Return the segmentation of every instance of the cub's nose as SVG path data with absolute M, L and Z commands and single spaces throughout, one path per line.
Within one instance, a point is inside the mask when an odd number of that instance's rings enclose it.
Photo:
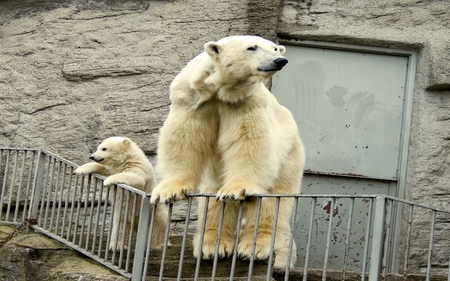
M 274 61 L 274 62 L 280 71 L 288 62 L 288 60 L 284 58 L 279 58 L 275 60 Z
M 95 160 L 94 154 L 93 156 L 92 154 L 89 158 L 92 160 Z

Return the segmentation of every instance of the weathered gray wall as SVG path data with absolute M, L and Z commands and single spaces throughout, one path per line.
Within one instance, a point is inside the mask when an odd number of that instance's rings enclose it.
M 129 1 L 110 0 L 106 1 L 71 0 L 14 1 L 7 0 L 0 3 L 0 146 L 42 148 L 58 154 L 78 164 L 85 162 L 89 154 L 103 138 L 116 135 L 127 136 L 136 141 L 147 154 L 155 154 L 158 131 L 168 113 L 169 103 L 168 85 L 180 69 L 191 59 L 203 50 L 203 46 L 206 42 L 235 34 L 256 34 L 275 40 L 277 18 L 281 1 L 200 0 L 158 1 L 133 0 Z
M 419 1 L 407 0 L 393 1 L 387 0 L 365 1 L 357 0 L 337 1 L 315 0 L 284 0 L 278 27 L 278 36 L 290 39 L 312 40 L 412 50 L 418 52 L 418 60 L 413 101 L 413 112 L 408 162 L 406 199 L 443 209 L 450 210 L 450 70 L 450 18 L 449 13 L 450 1 Z M 426 266 L 427 246 L 429 235 L 430 213 L 426 214 L 417 214 L 414 223 L 415 228 L 411 253 L 413 258 L 410 262 L 415 266 Z M 443 218 L 438 221 L 437 228 L 435 254 L 433 261 L 434 265 L 448 266 L 448 255 L 450 251 L 450 242 L 444 232 L 448 227 L 448 219 Z
M 448 168 L 450 160 L 450 28 L 449 1 L 378 0 L 374 1 L 351 0 L 341 1 L 311 0 L 284 0 L 280 7 L 281 0 L 189 0 L 153 1 L 33 0 L 2 0 L 0 4 L 0 146 L 44 148 L 80 164 L 86 161 L 88 155 L 102 139 L 114 135 L 130 136 L 149 154 L 155 154 L 158 130 L 165 118 L 169 108 L 168 87 L 175 75 L 189 60 L 201 51 L 205 42 L 234 34 L 257 34 L 273 40 L 277 35 L 281 37 L 397 48 L 418 51 L 418 61 L 414 95 L 412 126 L 408 163 L 407 199 L 433 206 L 450 209 L 450 172 Z M 448 242 L 446 237 L 439 237 L 437 252 L 448 261 Z M 423 245 L 413 246 L 413 255 L 421 259 Z M 430 222 L 423 218 L 417 224 Z

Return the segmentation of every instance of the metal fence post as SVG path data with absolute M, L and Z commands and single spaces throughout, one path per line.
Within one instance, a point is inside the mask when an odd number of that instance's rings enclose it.
M 40 201 L 40 197 L 42 190 L 43 186 L 43 177 L 44 177 L 46 157 L 44 152 L 41 150 L 38 151 L 38 156 L 36 162 L 35 172 L 34 177 L 32 191 L 32 196 L 30 200 L 30 208 L 28 216 L 28 218 L 37 218 L 37 215 Z
M 375 198 L 375 209 L 373 215 L 373 228 L 371 248 L 370 258 L 370 262 L 369 281 L 376 281 L 380 280 L 381 261 L 382 261 L 385 226 L 386 206 L 386 198 L 379 196 Z
M 142 201 L 139 218 L 137 235 L 136 242 L 134 258 L 132 273 L 132 281 L 138 281 L 142 280 L 143 276 L 143 272 L 145 256 L 147 236 L 148 226 L 149 222 L 150 206 L 151 208 L 150 202 L 150 198 L 143 195 Z

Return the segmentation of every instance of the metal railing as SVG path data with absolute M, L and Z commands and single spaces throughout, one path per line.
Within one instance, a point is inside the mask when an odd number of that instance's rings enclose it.
M 1 223 L 19 225 L 29 218 L 37 219 L 34 229 L 49 236 L 97 261 L 122 275 L 135 280 L 164 280 L 168 278 L 198 280 L 257 280 L 308 280 L 313 275 L 320 275 L 323 281 L 331 278 L 343 280 L 386 280 L 392 276 L 404 280 L 413 275 L 422 274 L 425 280 L 432 280 L 432 276 L 448 276 L 449 261 L 441 258 L 450 256 L 448 237 L 450 212 L 445 211 L 387 196 L 364 195 L 257 195 L 248 199 L 257 205 L 253 241 L 256 245 L 261 206 L 268 200 L 272 200 L 274 219 L 268 260 L 255 261 L 255 247 L 248 261 L 240 259 L 237 248 L 241 231 L 245 225 L 244 214 L 248 201 L 220 203 L 216 253 L 207 261 L 193 257 L 192 236 L 197 230 L 201 242 L 197 251 L 201 254 L 208 209 L 197 209 L 197 198 L 207 202 L 201 206 L 208 206 L 208 202 L 215 199 L 213 194 L 190 194 L 186 201 L 169 204 L 164 247 L 155 250 L 150 247 L 155 225 L 155 211 L 158 205 L 151 205 L 148 194 L 128 186 L 120 185 L 109 188 L 103 186 L 104 177 L 98 175 L 80 176 L 73 173 L 77 165 L 43 150 L 0 148 Z M 285 257 L 274 255 L 275 238 L 279 229 L 280 206 L 286 200 L 294 200 L 294 209 L 290 221 L 291 233 L 283 233 L 289 240 Z M 227 258 L 220 257 L 217 250 L 223 237 L 221 228 L 227 208 L 232 203 L 237 213 L 235 239 L 231 255 Z M 285 258 L 286 268 L 273 268 L 275 258 Z M 113 230 L 112 224 L 119 220 L 128 222 Z M 288 264 L 297 259 L 293 268 Z

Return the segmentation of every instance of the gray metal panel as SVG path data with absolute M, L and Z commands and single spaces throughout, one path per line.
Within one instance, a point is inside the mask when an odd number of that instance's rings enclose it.
M 289 61 L 286 67 L 274 77 L 272 91 L 280 103 L 290 109 L 297 121 L 302 139 L 305 143 L 307 155 L 306 168 L 312 171 L 329 174 L 346 174 L 381 179 L 398 179 L 400 144 L 408 62 L 408 57 L 306 47 L 300 46 L 287 46 L 286 57 Z
M 309 265 L 313 268 L 323 268 L 326 250 L 330 252 L 327 259 L 329 269 L 341 270 L 345 267 L 349 270 L 357 270 L 363 267 L 364 263 L 363 255 L 366 250 L 371 250 L 366 248 L 367 224 L 369 218 L 370 200 L 363 198 L 355 199 L 353 211 L 350 207 L 351 199 L 337 197 L 334 203 L 331 244 L 328 249 L 328 228 L 331 202 L 331 198 L 319 198 L 315 201 L 314 214 L 314 222 L 312 226 L 311 241 L 309 252 Z M 395 190 L 396 182 L 366 179 L 306 174 L 303 180 L 302 193 L 319 195 L 330 194 L 337 194 L 356 195 L 360 194 L 387 195 Z M 309 228 L 311 213 L 311 199 L 301 197 L 294 231 L 298 255 L 297 266 L 303 267 L 307 254 Z M 349 223 L 349 218 L 351 218 L 350 230 L 348 229 Z

